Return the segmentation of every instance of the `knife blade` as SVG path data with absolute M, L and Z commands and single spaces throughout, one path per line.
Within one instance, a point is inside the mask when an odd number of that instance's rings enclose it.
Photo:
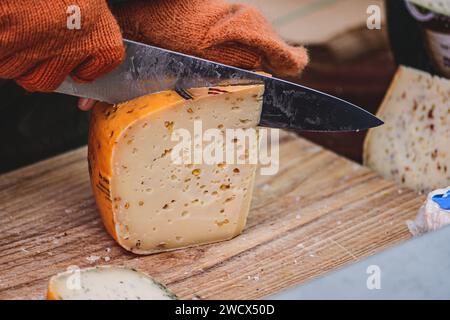
M 185 89 L 199 87 L 208 87 L 221 85 L 264 84 L 265 88 L 260 125 L 267 127 L 293 129 L 309 131 L 352 131 L 363 130 L 383 124 L 383 122 L 368 112 L 351 103 L 313 89 L 284 80 L 202 59 L 176 52 L 128 40 L 124 40 L 126 51 L 125 61 L 113 71 L 89 84 L 83 84 L 75 83 L 69 76 L 55 92 L 103 101 L 114 104 L 129 100 L 148 94 L 166 90 Z

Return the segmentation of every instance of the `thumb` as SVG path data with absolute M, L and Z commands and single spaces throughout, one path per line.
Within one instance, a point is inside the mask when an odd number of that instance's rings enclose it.
M 89 111 L 95 105 L 96 101 L 91 99 L 84 98 L 80 98 L 78 101 L 78 106 L 80 110 L 85 111 Z

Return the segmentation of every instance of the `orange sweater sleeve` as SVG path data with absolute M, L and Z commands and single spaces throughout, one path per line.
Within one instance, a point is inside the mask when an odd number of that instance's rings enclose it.
M 69 74 L 78 82 L 88 82 L 103 74 L 108 72 L 120 64 L 124 57 L 124 50 L 119 26 L 109 10 L 105 0 L 56 0 L 52 1 L 44 0 L 0 0 L 0 78 L 14 80 L 29 91 L 53 91 Z

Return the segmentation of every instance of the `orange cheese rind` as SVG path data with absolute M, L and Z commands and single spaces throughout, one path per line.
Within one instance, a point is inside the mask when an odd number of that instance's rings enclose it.
M 114 158 L 119 156 L 118 147 L 124 140 L 129 132 L 136 132 L 136 126 L 144 127 L 145 125 L 152 126 L 152 119 L 181 108 L 187 104 L 191 106 L 213 104 L 219 101 L 226 104 L 231 103 L 238 105 L 243 103 L 247 106 L 252 104 L 256 106 L 251 115 L 252 121 L 246 126 L 255 127 L 259 121 L 259 114 L 261 113 L 263 85 L 251 85 L 249 86 L 233 86 L 210 88 L 199 88 L 184 90 L 180 92 L 166 91 L 141 97 L 128 102 L 115 105 L 110 105 L 106 103 L 97 103 L 92 111 L 89 135 L 88 151 L 89 169 L 93 191 L 99 211 L 106 229 L 111 236 L 124 248 L 135 253 L 144 254 L 173 250 L 183 247 L 188 247 L 230 239 L 241 233 L 245 225 L 246 218 L 250 205 L 251 196 L 244 197 L 239 212 L 230 213 L 241 217 L 232 219 L 224 218 L 214 223 L 218 226 L 229 229 L 230 225 L 222 224 L 231 221 L 234 226 L 232 230 L 225 232 L 221 231 L 220 235 L 208 237 L 199 235 L 195 241 L 195 235 L 183 243 L 178 244 L 171 243 L 161 246 L 141 244 L 130 244 L 125 234 L 128 230 L 128 226 L 124 226 L 117 213 L 129 204 L 123 202 L 120 196 L 114 193 L 113 181 L 114 173 Z M 250 177 L 247 188 L 251 195 L 254 175 L 250 173 Z M 199 234 L 207 231 L 204 227 L 199 227 Z M 232 112 L 226 112 L 225 118 L 229 116 Z M 159 198 L 149 198 L 150 202 Z M 145 228 L 141 233 L 148 233 Z M 203 219 L 198 216 L 196 219 Z M 236 100 L 232 101 L 234 96 Z

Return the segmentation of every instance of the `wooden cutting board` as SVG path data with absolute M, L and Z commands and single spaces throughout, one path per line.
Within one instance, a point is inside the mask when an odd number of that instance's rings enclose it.
M 164 283 L 183 299 L 246 299 L 261 298 L 298 284 L 382 250 L 410 237 L 404 221 L 414 218 L 424 198 L 409 190 L 401 189 L 393 183 L 382 179 L 369 170 L 303 139 L 287 134 L 282 136 L 280 148 L 280 172 L 275 176 L 261 176 L 257 178 L 252 206 L 245 233 L 230 241 L 183 250 L 146 256 L 137 256 L 122 249 L 107 235 L 99 218 L 89 183 L 85 147 L 0 177 L 0 299 L 45 298 L 48 278 L 72 265 L 84 267 L 100 264 L 126 265 L 141 269 Z

